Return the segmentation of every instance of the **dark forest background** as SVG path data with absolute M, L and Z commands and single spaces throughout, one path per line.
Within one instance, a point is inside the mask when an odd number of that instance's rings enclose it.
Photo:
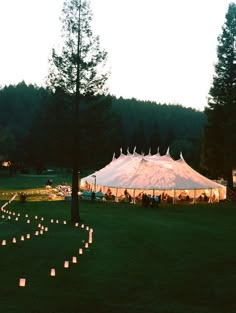
M 84 97 L 81 102 L 80 119 L 80 136 L 79 147 L 82 174 L 98 169 L 110 162 L 114 154 L 118 157 L 121 149 L 126 154 L 128 148 L 131 154 L 136 146 L 137 152 L 146 154 L 150 151 L 153 155 L 159 148 L 160 154 L 165 154 L 169 146 L 171 156 L 175 159 L 179 158 L 181 152 L 188 163 L 196 169 L 202 171 L 200 159 L 205 121 L 204 113 L 191 108 L 186 108 L 180 105 L 163 104 L 147 101 L 139 101 L 135 99 L 123 99 L 108 95 L 109 96 Z M 26 84 L 22 82 L 17 85 L 6 86 L 0 89 L 0 161 L 11 160 L 11 170 L 25 172 L 30 168 L 41 174 L 44 168 L 51 166 L 70 168 L 72 158 L 73 148 L 73 114 L 71 97 L 58 90 L 53 93 L 44 88 Z

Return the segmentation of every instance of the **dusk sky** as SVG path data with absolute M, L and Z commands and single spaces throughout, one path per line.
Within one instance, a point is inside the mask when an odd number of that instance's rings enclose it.
M 101 45 L 108 53 L 108 61 L 111 72 L 109 84 L 110 88 L 110 93 L 118 97 L 133 98 L 140 100 L 149 100 L 161 103 L 179 104 L 199 110 L 203 110 L 207 103 L 207 98 L 214 72 L 214 64 L 217 60 L 216 52 L 217 44 L 217 38 L 221 32 L 230 1 L 226 0 L 168 0 L 90 0 L 93 13 L 94 34 L 100 36 Z M 44 84 L 48 69 L 48 61 L 53 47 L 57 47 L 61 34 L 61 24 L 59 20 L 64 0 L 0 0 L 0 30 L 1 40 L 0 63 L 0 86 L 15 84 L 23 80 L 27 83 L 34 83 L 40 86 Z

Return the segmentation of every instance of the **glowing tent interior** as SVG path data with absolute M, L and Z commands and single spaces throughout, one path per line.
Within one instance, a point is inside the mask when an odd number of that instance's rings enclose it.
M 149 155 L 141 155 L 136 152 L 124 154 L 122 152 L 118 158 L 113 157 L 112 161 L 103 168 L 82 179 L 81 184 L 82 189 L 92 190 L 96 192 L 99 191 L 105 194 L 109 191 L 113 195 L 116 200 L 122 199 L 127 190 L 132 197 L 133 202 L 143 193 L 156 196 L 164 193 L 168 194 L 170 201 L 174 203 L 180 199 L 180 195 L 184 193 L 190 199 L 194 202 L 203 195 L 207 195 L 207 199 L 214 199 L 214 201 L 224 200 L 226 197 L 226 187 L 207 178 L 190 167 L 185 161 L 181 153 L 180 160 L 171 159 L 168 149 L 166 154 L 161 156 L 158 151 L 154 156 L 149 151 Z

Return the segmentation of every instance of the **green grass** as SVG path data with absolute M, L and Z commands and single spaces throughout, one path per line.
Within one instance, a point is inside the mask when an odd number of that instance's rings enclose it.
M 3 175 L 3 173 L 0 173 L 0 192 L 7 191 L 11 192 L 19 190 L 22 191 L 34 188 L 45 188 L 46 182 L 50 177 L 53 181 L 53 186 L 60 184 L 64 181 L 65 181 L 69 184 L 70 184 L 72 179 L 70 173 L 57 173 L 44 175 L 30 174 L 22 174 L 12 175 L 12 176 L 8 174 Z
M 44 313 L 90 313 L 94 312 L 105 313 L 236 313 L 235 291 L 236 287 L 236 251 L 235 247 L 236 203 L 224 203 L 200 205 L 161 205 L 159 209 L 144 208 L 130 204 L 80 202 L 81 223 L 94 228 L 93 242 L 83 256 L 78 256 L 78 249 L 82 247 L 88 236 L 88 231 L 73 227 L 69 224 L 64 225 L 62 221 L 70 219 L 70 203 L 62 201 L 50 202 L 31 202 L 21 203 L 14 201 L 5 208 L 21 215 L 18 222 L 11 219 L 4 222 L 0 218 L 0 239 L 9 240 L 7 246 L 0 246 L 1 310 L 5 313 Z M 41 223 L 49 228 L 48 233 L 23 242 L 11 243 L 12 237 L 20 238 L 21 234 L 33 233 L 40 221 L 34 219 L 35 215 L 45 218 Z M 67 269 L 63 268 L 63 261 L 69 259 L 76 254 L 80 261 Z M 19 277 L 27 277 L 27 284 L 25 288 L 18 287 Z M 53 278 L 48 275 L 51 267 L 56 267 L 57 275 Z M 25 216 L 26 212 L 30 217 L 31 223 L 27 225 Z M 51 218 L 60 220 L 59 224 L 50 223 Z

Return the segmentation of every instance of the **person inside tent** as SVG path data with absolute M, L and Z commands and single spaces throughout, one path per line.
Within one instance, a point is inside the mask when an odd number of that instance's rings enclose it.
M 164 191 L 163 192 L 161 196 L 161 200 L 165 203 L 168 201 L 168 197 L 169 197 L 167 193 Z

